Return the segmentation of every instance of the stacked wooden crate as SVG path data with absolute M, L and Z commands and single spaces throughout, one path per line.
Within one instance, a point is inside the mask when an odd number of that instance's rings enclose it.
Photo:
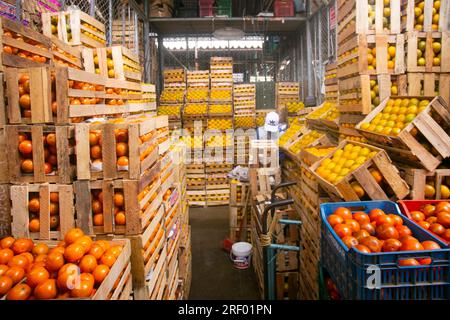
M 143 35 L 143 24 L 139 22 L 137 24 L 137 29 L 134 19 L 121 19 L 119 20 L 113 20 L 112 25 L 111 35 L 112 39 L 111 45 L 115 46 L 116 45 L 123 46 L 129 49 L 138 54 L 142 65 L 144 62 L 144 48 L 140 34 Z
M 334 62 L 326 65 L 325 70 L 325 100 L 329 102 L 334 103 L 337 105 L 339 100 L 339 89 L 337 75 L 337 64 L 338 63 Z
M 159 101 L 158 110 L 158 115 L 167 115 L 169 118 L 169 125 L 171 129 L 180 129 L 182 126 L 182 114 L 185 105 L 186 87 L 186 79 L 184 69 L 169 69 L 164 71 L 164 89 L 161 93 Z
M 300 100 L 300 83 L 296 82 L 278 82 L 275 89 L 276 99 L 276 109 L 279 115 L 281 120 L 288 122 L 289 118 L 295 118 L 300 110 L 304 108 L 303 104 Z
M 421 2 L 411 0 L 402 2 L 402 29 L 405 34 L 405 44 L 407 79 L 407 94 L 410 96 L 421 96 L 434 97 L 440 95 L 448 105 L 450 101 L 450 93 L 448 89 L 450 85 L 450 27 L 449 23 L 450 19 L 450 5 L 448 0 L 438 1 L 433 0 Z
M 230 182 L 229 218 L 229 239 L 234 242 L 245 241 L 251 242 L 250 241 L 251 209 L 251 202 L 249 193 L 250 191 L 249 185 L 250 184 L 233 179 Z

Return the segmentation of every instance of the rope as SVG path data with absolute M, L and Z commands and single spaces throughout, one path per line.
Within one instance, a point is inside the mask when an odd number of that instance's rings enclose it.
M 261 234 L 260 237 L 261 246 L 264 247 L 270 246 L 272 243 L 272 234 L 274 233 L 276 225 L 278 224 L 279 216 L 280 215 L 276 213 L 270 225 L 268 232 L 265 234 Z

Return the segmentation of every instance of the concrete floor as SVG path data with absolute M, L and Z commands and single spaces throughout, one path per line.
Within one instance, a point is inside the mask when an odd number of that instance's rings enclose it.
M 222 242 L 228 235 L 229 230 L 228 211 L 228 207 L 212 207 L 208 208 L 190 208 L 190 220 L 192 235 L 192 281 L 189 299 L 196 300 L 202 299 L 209 300 L 223 300 L 227 299 L 232 300 L 255 300 L 260 298 L 256 277 L 251 266 L 248 270 L 239 270 L 234 268 L 227 254 L 222 248 Z

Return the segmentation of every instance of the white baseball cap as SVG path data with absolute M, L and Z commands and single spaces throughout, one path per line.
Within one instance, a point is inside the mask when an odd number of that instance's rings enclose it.
M 267 114 L 265 121 L 264 129 L 269 132 L 278 132 L 279 128 L 279 115 L 275 112 L 271 112 Z

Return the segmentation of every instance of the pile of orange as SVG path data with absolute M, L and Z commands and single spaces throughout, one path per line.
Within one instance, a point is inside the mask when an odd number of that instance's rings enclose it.
M 7 300 L 51 299 L 84 298 L 92 297 L 106 277 L 122 251 L 122 246 L 111 246 L 109 242 L 104 240 L 93 241 L 91 237 L 87 236 L 79 229 L 71 229 L 65 236 L 64 240 L 55 247 L 50 249 L 45 243 L 35 243 L 29 239 L 15 239 L 11 237 L 3 238 L 0 242 L 0 296 L 6 295 Z
M 29 218 L 29 232 L 40 232 L 40 200 L 39 193 L 30 193 L 29 198 L 28 204 Z M 50 203 L 49 207 L 50 219 L 50 231 L 59 231 L 60 220 L 59 215 L 59 193 L 55 192 L 50 192 Z
M 15 55 L 22 58 L 31 60 L 32 61 L 40 63 L 47 63 L 47 58 L 40 55 L 31 53 L 31 52 L 7 45 L 3 45 L 3 53 Z M 33 46 L 40 49 L 48 50 L 44 45 L 36 41 L 23 36 L 24 35 L 14 33 L 14 32 L 5 29 L 3 33 L 3 37 L 10 38 L 20 41 Z
M 368 214 L 361 211 L 353 213 L 347 208 L 343 207 L 338 207 L 333 214 L 327 217 L 328 222 L 347 248 L 353 248 L 365 254 L 385 252 L 410 251 L 435 250 L 440 249 L 440 245 L 436 242 L 427 240 L 422 242 L 415 238 L 410 228 L 403 224 L 403 220 L 399 215 L 393 214 L 386 214 L 382 209 L 373 209 Z M 399 266 L 409 266 L 426 265 L 431 264 L 431 258 L 422 258 L 412 259 L 404 259 L 399 261 Z
M 96 85 L 84 82 L 69 80 L 69 88 L 71 89 L 87 91 L 102 91 L 104 90 L 104 86 L 100 85 Z M 90 105 L 101 104 L 103 100 L 104 99 L 98 98 L 90 98 L 70 97 L 70 105 Z
M 423 228 L 437 235 L 445 240 L 445 241 L 450 242 L 450 202 L 443 201 L 436 204 L 426 204 L 420 208 L 420 210 L 410 212 L 411 218 Z
M 100 190 L 91 190 L 91 198 L 92 200 L 91 205 L 93 217 L 93 226 L 104 226 L 104 218 L 103 207 L 104 201 L 103 192 Z M 114 194 L 113 200 L 114 208 L 114 221 L 115 225 L 126 225 L 125 204 L 124 194 L 122 190 L 116 190 Z
M 57 52 L 64 56 L 70 60 L 74 62 L 78 61 L 78 59 L 74 56 L 67 52 L 59 48 L 55 45 L 53 43 L 52 48 L 52 50 Z M 70 67 L 76 69 L 80 69 L 78 66 L 72 63 L 67 62 L 67 61 L 60 58 L 56 56 L 54 56 L 53 59 L 56 63 L 63 66 Z
M 116 74 L 115 75 L 114 63 L 112 54 L 112 50 L 111 49 L 107 49 L 106 51 L 107 55 L 107 61 L 108 77 L 111 78 L 115 78 Z
M 20 133 L 19 136 L 18 146 L 18 150 L 20 155 L 21 167 L 21 172 L 23 173 L 30 174 L 34 172 L 33 155 L 33 151 L 31 135 L 30 133 Z M 44 155 L 45 162 L 44 167 L 44 173 L 48 175 L 57 170 L 57 156 L 56 137 L 56 133 L 47 133 L 43 135 Z

